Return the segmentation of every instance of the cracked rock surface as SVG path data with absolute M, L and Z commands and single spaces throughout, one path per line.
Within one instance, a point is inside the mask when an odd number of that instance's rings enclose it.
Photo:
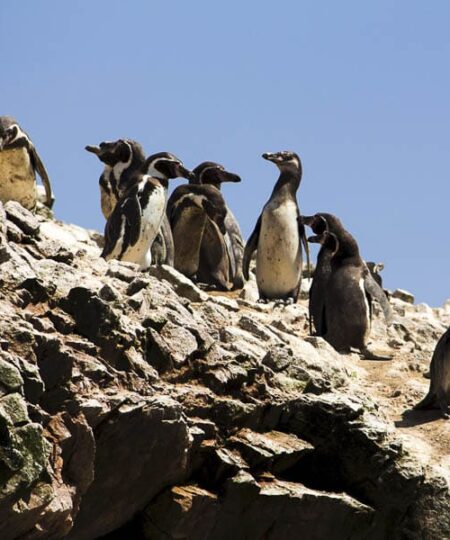
M 366 361 L 355 354 L 339 355 L 321 338 L 308 336 L 307 301 L 287 306 L 261 305 L 253 302 L 251 281 L 243 295 L 206 293 L 171 268 L 161 267 L 142 274 L 134 265 L 100 259 L 99 234 L 31 214 L 16 203 L 0 207 L 0 538 L 4 540 L 125 538 L 160 539 L 380 539 L 450 539 L 449 450 L 450 424 L 433 411 L 415 412 L 408 410 L 426 394 L 429 382 L 425 377 L 436 341 L 450 324 L 450 304 L 437 308 L 413 304 L 405 291 L 390 300 L 395 314 L 393 325 L 386 331 L 377 309 L 372 332 L 373 347 L 391 351 L 392 362 Z

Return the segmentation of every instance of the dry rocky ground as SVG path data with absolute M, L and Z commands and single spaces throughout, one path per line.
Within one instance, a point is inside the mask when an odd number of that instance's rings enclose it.
M 98 234 L 28 213 L 18 203 L 7 203 L 0 213 L 0 539 L 86 539 L 104 538 L 190 539 L 450 539 L 449 450 L 450 423 L 434 412 L 412 412 L 410 407 L 425 395 L 429 382 L 425 377 L 437 338 L 450 326 L 450 304 L 436 309 L 393 298 L 394 322 L 387 332 L 378 312 L 373 327 L 373 347 L 394 354 L 392 362 L 367 361 L 355 354 L 339 355 L 321 338 L 308 336 L 306 301 L 290 306 L 261 305 L 254 302 L 254 283 L 250 282 L 241 295 L 207 294 L 171 268 L 162 267 L 140 274 L 133 265 L 99 259 Z

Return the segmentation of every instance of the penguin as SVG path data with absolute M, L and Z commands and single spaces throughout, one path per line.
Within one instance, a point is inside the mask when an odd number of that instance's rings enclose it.
M 226 230 L 225 239 L 230 260 L 231 268 L 231 279 L 233 283 L 233 289 L 238 289 L 243 287 L 244 283 L 242 268 L 242 264 L 244 248 L 244 243 L 241 231 L 237 220 L 226 203 L 226 213 L 224 225 Z M 193 171 L 196 178 L 194 183 L 206 185 L 211 185 L 220 191 L 222 183 L 227 182 L 237 183 L 241 182 L 241 178 L 236 174 L 229 172 L 220 164 L 214 162 L 206 161 L 198 165 Z M 206 241 L 207 235 L 202 243 L 200 259 L 200 274 L 209 272 L 210 265 L 208 260 L 210 252 L 212 254 L 210 243 Z M 209 226 L 207 226 L 207 234 L 209 231 Z
M 319 243 L 329 252 L 330 273 L 325 283 L 322 300 L 322 312 L 318 325 L 322 336 L 339 352 L 349 352 L 353 348 L 359 349 L 366 358 L 376 360 L 388 360 L 392 357 L 377 355 L 368 350 L 367 345 L 371 327 L 371 315 L 370 298 L 366 289 L 366 283 L 372 280 L 369 270 L 360 256 L 358 244 L 352 235 L 342 227 L 341 222 L 337 218 L 333 224 L 333 232 L 326 230 L 319 235 L 311 236 L 307 241 Z M 319 216 L 319 220 L 323 223 L 323 216 Z
M 151 248 L 163 220 L 167 199 L 168 179 L 179 177 L 190 178 L 192 174 L 175 155 L 165 152 L 160 152 L 148 157 L 142 166 L 140 180 L 129 188 L 115 206 L 107 221 L 105 228 L 105 244 L 102 255 L 106 260 L 117 259 L 138 264 L 141 270 L 148 268 L 152 261 Z
M 167 207 L 167 213 L 173 234 L 175 250 L 175 268 L 193 280 L 221 290 L 229 290 L 233 287 L 232 278 L 232 264 L 231 257 L 232 251 L 226 241 L 227 232 L 226 225 L 227 207 L 220 191 L 213 185 L 203 185 L 198 183 L 198 176 L 193 172 L 189 185 L 183 185 L 176 188 L 169 199 Z
M 5 202 L 13 199 L 29 210 L 34 210 L 38 202 L 43 202 L 49 209 L 53 206 L 54 198 L 49 177 L 44 165 L 34 145 L 29 137 L 22 129 L 14 118 L 7 116 L 0 116 L 0 201 Z M 43 189 L 36 184 L 36 173 L 40 175 L 43 185 Z
M 431 381 L 429 390 L 427 394 L 414 408 L 415 410 L 439 408 L 442 414 L 445 418 L 450 418 L 450 413 L 449 409 L 450 401 L 450 327 L 440 338 L 434 350 L 430 366 Z
M 373 278 L 381 288 L 383 288 L 382 277 L 380 273 L 384 268 L 384 263 L 375 263 L 367 260 L 366 264 Z
M 326 283 L 320 328 L 325 339 L 337 350 L 341 352 L 349 352 L 352 347 L 365 351 L 370 331 L 370 309 L 364 286 L 364 275 L 366 268 L 359 254 L 359 248 L 354 238 L 343 228 L 334 232 L 326 231 L 319 235 L 309 237 L 308 242 L 316 242 L 330 252 L 330 274 Z
M 326 245 L 322 245 L 317 257 L 317 262 L 312 281 L 309 293 L 309 308 L 310 320 L 313 324 L 316 331 L 316 335 L 324 336 L 324 320 L 323 313 L 327 283 L 331 273 L 331 264 L 332 252 Z M 387 325 L 391 324 L 393 314 L 388 300 L 382 288 L 377 282 L 368 268 L 367 264 L 363 262 L 368 270 L 363 272 L 364 284 L 364 289 L 369 302 L 370 312 L 370 316 L 372 316 L 372 304 L 373 300 L 377 300 L 383 311 Z M 302 224 L 310 227 L 316 235 L 322 235 L 326 230 L 338 235 L 344 228 L 341 221 L 334 215 L 327 213 L 318 213 L 312 216 L 301 216 L 299 219 Z
M 102 142 L 97 146 L 88 144 L 84 149 L 94 154 L 106 165 L 100 177 L 99 181 L 101 200 L 101 209 L 105 219 L 108 219 L 117 203 L 132 186 L 139 181 L 139 175 L 145 161 L 145 155 L 142 147 L 138 142 L 131 139 L 117 139 L 119 140 Z M 164 216 L 161 227 L 152 246 L 152 259 L 155 264 L 167 264 L 173 266 L 174 256 L 173 238 L 167 218 Z
M 245 247 L 243 261 L 243 272 L 245 280 L 249 280 L 249 267 L 252 254 L 256 249 L 256 277 L 260 298 L 263 302 L 272 300 L 290 302 L 296 302 L 300 289 L 302 274 L 302 243 L 307 247 L 304 227 L 298 219 L 300 215 L 296 197 L 302 175 L 302 165 L 299 157 L 295 152 L 284 151 L 275 153 L 263 153 L 263 158 L 274 163 L 280 169 L 280 174 L 269 200 L 265 205 L 253 231 Z
M 112 212 L 118 201 L 123 195 L 135 182 L 135 175 L 142 167 L 145 161 L 145 155 L 141 145 L 136 141 L 129 139 L 121 139 L 111 142 L 107 141 L 101 142 L 99 146 L 89 145 L 84 148 L 88 151 L 95 154 L 105 165 L 103 172 L 99 180 L 101 199 L 101 209 L 105 219 L 108 219 Z

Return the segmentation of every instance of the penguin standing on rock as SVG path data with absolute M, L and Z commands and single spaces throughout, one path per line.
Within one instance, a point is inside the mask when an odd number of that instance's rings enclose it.
M 145 162 L 145 156 L 142 146 L 136 141 L 129 139 L 121 139 L 111 142 L 106 141 L 97 146 L 89 145 L 84 148 L 95 155 L 106 165 L 99 181 L 101 198 L 101 208 L 104 216 L 107 220 L 118 202 L 131 187 L 139 181 L 141 174 L 141 170 Z M 152 260 L 157 264 L 168 264 L 173 266 L 174 254 L 173 238 L 167 219 L 164 215 L 160 230 L 152 246 Z
M 54 198 L 49 178 L 42 161 L 29 137 L 21 128 L 15 119 L 3 115 L 0 119 L 0 201 L 5 202 L 13 199 L 29 210 L 34 210 L 38 202 L 42 202 L 49 208 L 53 206 Z M 36 172 L 40 175 L 45 193 L 41 192 L 41 186 L 36 186 Z
M 430 368 L 431 378 L 429 391 L 422 401 L 415 405 L 414 409 L 418 410 L 425 409 L 440 409 L 444 418 L 450 418 L 450 413 L 449 409 L 450 401 L 450 327 L 440 338 L 435 348 L 432 358 Z
M 296 196 L 302 176 L 302 168 L 299 156 L 295 152 L 284 151 L 263 154 L 263 158 L 274 163 L 280 169 L 280 175 L 269 200 L 265 205 L 245 248 L 243 260 L 243 271 L 245 279 L 249 279 L 249 266 L 253 252 L 257 250 L 256 261 L 256 279 L 259 291 L 260 301 L 268 301 L 272 300 L 290 302 L 296 302 L 300 289 L 302 273 L 302 241 L 308 251 L 303 223 L 298 221 L 299 211 Z
M 234 215 L 224 200 L 226 211 L 224 223 L 225 231 L 224 238 L 230 261 L 230 280 L 233 282 L 233 289 L 242 288 L 244 283 L 242 268 L 242 264 L 244 248 L 244 243 L 238 222 Z M 237 175 L 228 171 L 221 165 L 217 163 L 206 161 L 197 166 L 193 171 L 195 178 L 194 184 L 210 185 L 221 191 L 222 184 L 226 182 L 236 183 L 241 182 L 241 178 Z M 206 241 L 209 238 L 214 238 L 214 233 L 210 230 L 211 225 L 207 224 L 201 248 L 199 272 L 199 279 L 204 282 L 203 276 L 207 276 L 211 269 L 210 252 L 211 254 L 211 242 Z
M 228 209 L 219 188 L 222 182 L 240 182 L 240 177 L 225 170 L 223 166 L 213 162 L 204 162 L 194 169 L 192 178 L 188 184 L 177 187 L 172 194 L 168 203 L 167 212 L 173 232 L 175 248 L 175 268 L 195 281 L 223 290 L 230 290 L 237 279 L 233 238 L 240 232 L 235 218 L 227 223 Z
M 145 161 L 145 155 L 141 145 L 136 141 L 129 139 L 120 139 L 113 142 L 103 142 L 98 146 L 89 145 L 84 148 L 88 151 L 95 154 L 105 165 L 104 170 L 99 180 L 101 199 L 101 208 L 105 219 L 108 219 L 118 201 L 123 195 L 135 182 L 135 175 L 141 168 Z
M 322 336 L 325 334 L 325 321 L 324 312 L 326 292 L 327 285 L 332 271 L 331 266 L 331 260 L 333 256 L 333 250 L 328 248 L 328 243 L 324 243 L 321 247 L 317 257 L 317 262 L 309 294 L 309 310 L 310 318 L 315 328 L 317 335 Z M 364 263 L 368 269 L 363 271 L 364 285 L 364 289 L 369 302 L 370 314 L 372 314 L 372 301 L 377 300 L 383 311 L 388 326 L 392 319 L 392 311 L 388 299 L 383 290 L 367 267 L 368 263 Z M 316 235 L 321 235 L 327 231 L 332 233 L 338 235 L 345 230 L 340 220 L 334 215 L 327 213 L 318 213 L 312 216 L 301 216 L 299 219 L 302 224 L 310 227 Z
M 141 170 L 142 175 L 139 181 L 130 187 L 119 201 L 109 217 L 105 229 L 105 244 L 102 255 L 106 260 L 117 259 L 138 264 L 142 270 L 149 267 L 152 261 L 151 248 L 162 222 L 165 212 L 167 197 L 168 179 L 179 177 L 191 178 L 192 173 L 184 167 L 182 162 L 175 155 L 165 152 L 161 152 L 153 155 L 146 159 Z
M 379 297 L 384 297 L 384 293 L 373 280 L 367 267 L 360 256 L 357 243 L 353 236 L 345 230 L 338 219 L 330 220 L 331 227 L 325 217 L 326 213 L 302 219 L 304 223 L 311 223 L 316 229 L 324 226 L 324 218 L 328 228 L 320 234 L 309 238 L 310 242 L 320 243 L 325 254 L 329 259 L 330 268 L 327 280 L 324 272 L 320 273 L 322 290 L 321 307 L 318 321 L 314 321 L 316 327 L 328 342 L 337 350 L 343 352 L 348 352 L 353 348 L 359 349 L 367 359 L 387 360 L 391 357 L 374 355 L 367 347 L 371 325 L 371 316 L 370 297 L 365 285 L 371 280 L 379 290 Z

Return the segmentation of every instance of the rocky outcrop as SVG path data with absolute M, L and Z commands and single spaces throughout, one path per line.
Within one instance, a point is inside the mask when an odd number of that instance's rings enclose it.
M 396 316 L 388 332 L 379 317 L 374 321 L 372 346 L 395 354 L 391 362 L 366 361 L 355 354 L 339 356 L 323 339 L 309 336 L 306 301 L 286 307 L 253 303 L 251 281 L 241 296 L 206 293 L 170 267 L 160 267 L 143 274 L 130 264 L 100 260 L 99 234 L 30 214 L 16 203 L 7 203 L 0 213 L 0 539 L 92 539 L 96 538 L 203 539 L 253 538 L 438 539 L 450 537 L 450 512 L 448 438 L 450 426 L 434 412 L 407 411 L 426 393 L 428 381 L 424 378 L 436 340 L 450 324 L 450 306 L 436 309 L 412 304 L 410 295 L 398 294 L 390 300 Z

